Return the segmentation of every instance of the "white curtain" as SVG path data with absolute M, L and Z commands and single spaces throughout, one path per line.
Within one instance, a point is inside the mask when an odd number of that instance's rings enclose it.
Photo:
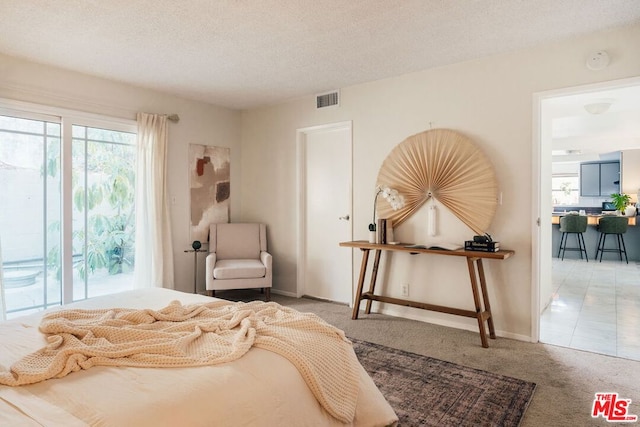
M 0 320 L 6 320 L 6 314 L 5 295 L 4 286 L 3 271 L 2 264 L 3 266 L 2 255 L 2 250 L 1 237 L 0 239 Z
M 138 131 L 137 165 L 136 176 L 136 238 L 135 261 L 135 282 L 137 288 L 159 287 L 174 288 L 173 252 L 171 238 L 166 172 L 168 143 L 168 125 L 166 116 L 146 113 L 137 113 Z

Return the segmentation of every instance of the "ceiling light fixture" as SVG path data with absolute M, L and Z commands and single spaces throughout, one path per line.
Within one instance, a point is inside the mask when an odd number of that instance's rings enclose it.
M 565 149 L 563 150 L 552 150 L 552 155 L 555 156 L 574 155 L 581 155 L 582 151 L 581 150 L 573 149 Z
M 584 109 L 590 114 L 595 115 L 606 113 L 610 108 L 614 101 L 613 99 L 601 99 L 584 105 Z

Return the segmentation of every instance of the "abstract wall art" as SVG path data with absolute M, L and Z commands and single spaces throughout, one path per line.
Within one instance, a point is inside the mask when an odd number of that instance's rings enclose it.
M 190 219 L 191 241 L 197 240 L 203 242 L 208 242 L 209 227 L 210 223 L 222 223 L 229 222 L 230 190 L 230 148 L 190 144 L 189 149 L 190 184 L 190 194 L 191 206 Z

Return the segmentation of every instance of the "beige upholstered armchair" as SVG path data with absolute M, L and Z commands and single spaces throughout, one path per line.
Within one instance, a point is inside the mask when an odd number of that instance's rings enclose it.
M 206 291 L 211 296 L 215 296 L 215 290 L 261 288 L 265 295 L 265 300 L 270 301 L 270 289 L 272 285 L 272 256 L 267 252 L 266 225 L 255 223 L 222 223 L 210 225 L 209 248 L 210 252 L 206 259 Z

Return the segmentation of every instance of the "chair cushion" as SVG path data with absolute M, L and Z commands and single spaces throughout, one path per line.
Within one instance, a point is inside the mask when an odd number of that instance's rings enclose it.
M 260 278 L 266 276 L 266 268 L 260 260 L 244 259 L 234 260 L 228 259 L 230 260 L 220 260 L 216 262 L 213 272 L 214 279 L 220 280 L 229 279 L 247 279 Z
M 228 259 L 259 259 L 261 250 L 260 237 L 260 224 L 250 223 L 226 223 L 217 225 L 215 251 L 219 260 Z

